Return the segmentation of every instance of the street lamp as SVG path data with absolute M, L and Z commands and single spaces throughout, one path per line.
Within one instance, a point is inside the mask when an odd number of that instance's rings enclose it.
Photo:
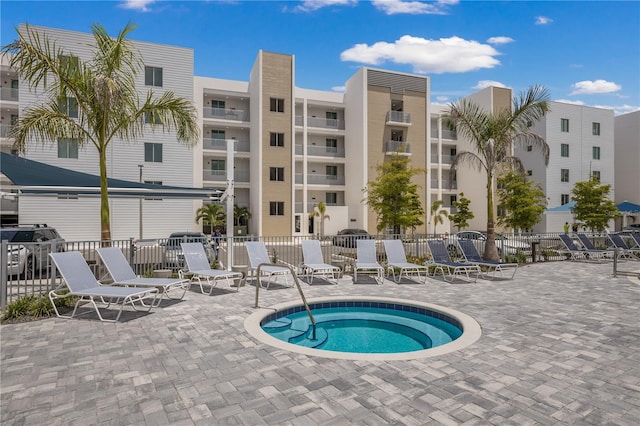
M 142 194 L 139 198 L 139 240 L 143 240 L 143 197 Z M 139 169 L 139 182 L 142 183 L 143 171 L 144 164 L 140 164 L 138 165 Z

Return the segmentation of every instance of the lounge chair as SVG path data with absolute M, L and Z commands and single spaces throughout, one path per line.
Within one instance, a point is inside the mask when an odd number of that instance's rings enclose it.
M 340 268 L 326 263 L 323 256 L 320 241 L 316 240 L 303 240 L 302 245 L 303 261 L 301 265 L 302 272 L 310 277 L 310 285 L 313 281 L 314 277 L 319 276 L 323 276 L 328 281 L 334 280 L 334 284 L 338 284 L 338 280 L 342 272 Z
M 418 280 L 426 284 L 426 278 L 428 274 L 428 266 L 416 264 L 407 261 L 407 260 L 402 240 L 395 240 L 385 240 L 383 241 L 387 259 L 387 271 L 392 273 L 393 278 L 396 283 L 400 282 L 403 274 L 409 279 L 413 276 L 417 276 Z M 397 278 L 396 276 L 396 270 L 400 269 Z M 422 272 L 424 272 L 424 277 L 422 276 Z
M 633 259 L 638 260 L 637 255 L 640 255 L 640 247 L 636 248 L 632 248 L 627 245 L 621 234 L 614 234 L 610 233 L 608 236 L 615 248 L 620 249 L 622 258 Z
M 439 270 L 442 274 L 445 281 L 452 282 L 456 276 L 460 277 L 462 276 L 466 277 L 466 280 L 476 282 L 478 277 L 481 273 L 480 267 L 475 264 L 452 261 L 444 241 L 440 240 L 428 240 L 427 244 L 431 253 L 430 263 L 436 267 L 433 273 L 434 277 Z M 472 278 L 471 274 L 475 273 L 475 277 Z
M 234 285 L 234 280 L 237 292 L 244 278 L 244 274 L 240 272 L 235 272 L 223 270 L 212 269 L 202 243 L 197 242 L 195 243 L 181 243 L 182 251 L 186 262 L 187 270 L 178 272 L 182 275 L 191 275 L 192 282 L 197 281 L 203 294 L 205 294 L 203 283 L 210 286 L 208 294 L 211 295 L 214 287 L 216 287 L 219 282 L 224 281 L 230 286 Z
M 571 260 L 601 260 L 605 259 L 605 252 L 600 250 L 595 250 L 593 251 L 585 249 L 579 249 L 568 234 L 559 234 L 559 237 L 566 248 L 566 252 L 570 253 Z
M 104 247 L 95 249 L 113 281 L 110 285 L 133 287 L 156 288 L 161 292 L 161 296 L 170 299 L 169 291 L 174 290 L 182 291 L 181 297 L 175 298 L 181 300 L 190 286 L 189 280 L 182 278 L 146 278 L 138 277 L 130 266 L 120 248 L 116 247 Z M 158 301 L 160 304 L 161 298 Z
M 504 269 L 513 269 L 510 279 L 514 277 L 518 267 L 518 263 L 509 263 L 498 261 L 483 260 L 472 240 L 458 239 L 457 242 L 461 250 L 464 259 L 469 263 L 477 265 L 481 268 L 486 268 L 486 272 L 482 272 L 483 277 L 492 279 L 495 278 L 497 272 L 499 272 L 501 276 L 504 276 Z
M 640 232 L 634 232 L 630 234 L 630 235 L 635 242 L 636 246 L 631 248 L 640 248 Z
M 268 289 L 270 284 L 277 279 L 278 276 L 284 276 L 286 284 L 289 284 L 288 276 L 294 280 L 292 270 L 287 266 L 281 266 L 271 262 L 264 242 L 245 242 L 250 264 L 250 272 L 257 273 L 259 265 L 260 267 L 260 276 L 257 276 L 258 284 L 262 287 Z M 267 276 L 268 278 L 266 286 L 263 286 L 261 276 Z M 292 282 L 290 286 L 294 285 Z
M 357 276 L 359 271 L 362 272 L 375 273 L 374 278 L 378 284 L 382 284 L 384 281 L 384 268 L 378 263 L 376 253 L 375 240 L 362 240 L 360 239 L 355 241 L 357 242 L 356 256 L 357 256 L 354 268 L 354 283 L 358 280 Z
M 99 284 L 81 253 L 76 251 L 66 252 L 49 253 L 49 255 L 62 277 L 62 284 L 49 292 L 49 297 L 57 317 L 70 319 L 74 317 L 81 302 L 88 302 L 92 304 L 100 320 L 106 322 L 115 322 L 119 320 L 125 305 L 131 303 L 135 310 L 134 302 L 139 302 L 149 310 L 154 306 L 159 293 L 157 288 L 147 289 L 111 286 Z M 71 316 L 65 316 L 60 314 L 55 304 L 55 300 L 72 296 L 79 297 Z M 112 304 L 121 304 L 120 308 L 115 319 L 111 320 L 103 318 L 95 301 L 104 304 L 108 307 Z M 153 297 L 151 304 L 145 305 L 142 299 Z M 69 292 L 61 292 L 66 288 Z
M 584 248 L 591 253 L 601 252 L 603 257 L 607 257 L 612 258 L 613 256 L 613 250 L 609 249 L 598 249 L 585 234 L 581 233 L 576 234 Z

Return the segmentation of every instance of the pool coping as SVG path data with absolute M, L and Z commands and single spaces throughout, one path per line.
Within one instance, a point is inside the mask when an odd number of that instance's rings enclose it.
M 457 339 L 447 344 L 424 350 L 400 353 L 366 354 L 347 352 L 338 352 L 309 348 L 285 342 L 274 337 L 262 330 L 260 324 L 263 319 L 275 312 L 302 305 L 300 301 L 283 302 L 269 307 L 262 307 L 247 317 L 244 322 L 245 330 L 253 337 L 259 341 L 275 348 L 304 355 L 335 359 L 370 361 L 387 361 L 420 359 L 439 356 L 463 349 L 478 341 L 482 334 L 482 329 L 479 323 L 470 316 L 461 312 L 439 305 L 408 300 L 384 297 L 362 296 L 341 296 L 339 297 L 324 297 L 309 299 L 308 304 L 348 301 L 356 301 L 386 303 L 398 304 L 422 308 L 441 313 L 457 320 L 462 326 L 463 334 Z

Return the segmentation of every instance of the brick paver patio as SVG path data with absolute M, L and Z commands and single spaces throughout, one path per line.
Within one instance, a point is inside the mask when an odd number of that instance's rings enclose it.
M 122 314 L 126 321 L 116 324 L 99 323 L 93 315 L 71 320 L 53 318 L 35 322 L 1 326 L 1 421 L 2 425 L 175 424 L 303 425 L 458 424 L 581 424 L 640 425 L 640 279 L 629 277 L 612 278 L 612 264 L 588 264 L 568 261 L 521 266 L 513 280 L 454 285 L 430 278 L 426 284 L 353 284 L 348 276 L 337 286 L 302 284 L 307 298 L 331 295 L 373 295 L 416 300 L 449 307 L 473 316 L 483 327 L 483 336 L 473 345 L 455 353 L 420 360 L 381 362 L 334 360 L 291 353 L 260 343 L 246 333 L 242 321 L 254 311 L 255 288 L 248 286 L 236 291 L 215 290 L 212 296 L 201 295 L 194 285 L 183 301 L 168 304 L 147 314 Z M 262 290 L 259 297 L 262 307 L 298 298 L 295 288 Z M 625 262 L 624 269 L 640 269 L 640 262 Z

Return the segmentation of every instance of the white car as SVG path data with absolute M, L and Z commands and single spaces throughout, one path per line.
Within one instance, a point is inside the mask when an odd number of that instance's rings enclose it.
M 509 238 L 497 232 L 495 236 L 496 247 L 500 256 L 507 255 L 513 255 L 520 253 L 530 254 L 531 250 L 531 245 L 525 241 L 521 241 Z M 475 231 L 461 231 L 454 236 L 458 239 L 464 239 L 473 240 L 476 247 L 481 254 L 484 253 L 485 245 L 487 238 L 485 232 Z

